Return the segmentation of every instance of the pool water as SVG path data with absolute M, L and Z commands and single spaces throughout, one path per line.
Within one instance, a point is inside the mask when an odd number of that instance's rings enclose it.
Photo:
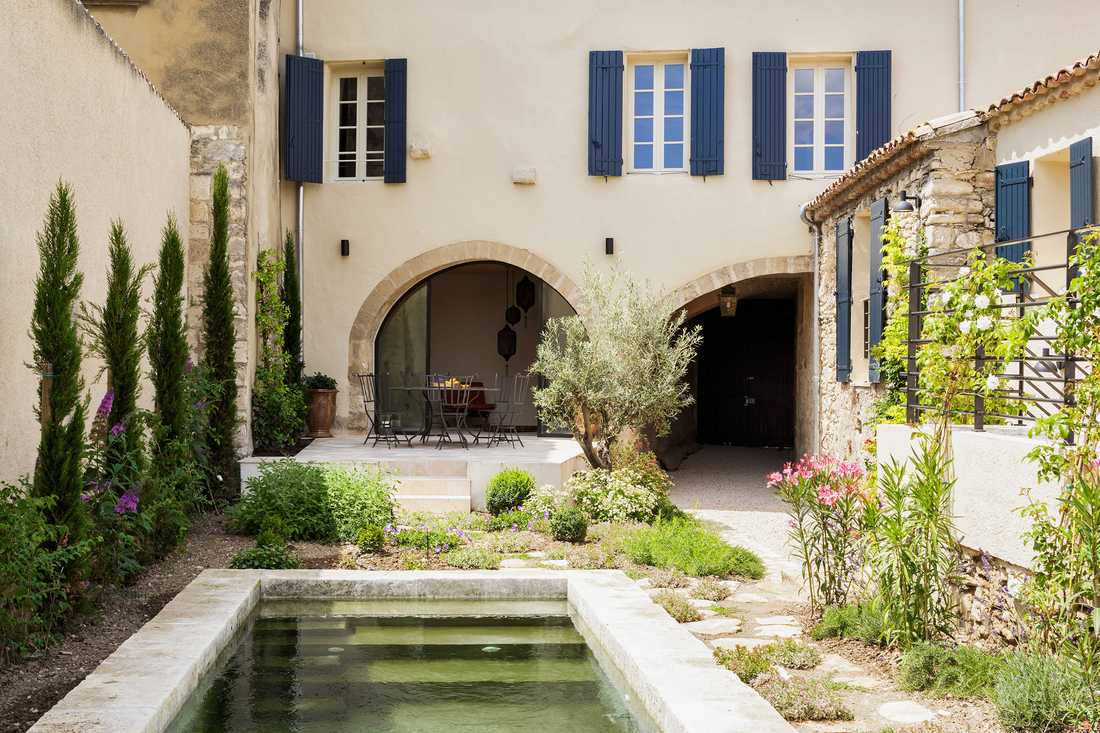
M 170 733 L 341 733 L 426 733 L 430 732 L 549 733 L 553 731 L 627 733 L 653 730 L 631 714 L 629 697 L 612 685 L 571 621 L 564 603 L 470 602 L 267 602 L 206 676 L 169 729 Z M 403 606 L 410 615 L 396 615 Z

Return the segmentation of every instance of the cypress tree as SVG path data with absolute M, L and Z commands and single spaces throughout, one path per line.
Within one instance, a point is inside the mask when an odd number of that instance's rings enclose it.
M 219 393 L 210 405 L 208 436 L 209 453 L 212 466 L 221 477 L 223 498 L 234 496 L 239 481 L 236 451 L 234 443 L 237 420 L 236 408 L 237 396 L 235 349 L 236 335 L 235 330 L 232 286 L 229 266 L 228 241 L 229 199 L 227 170 L 220 165 L 213 178 L 212 197 L 212 223 L 210 259 L 204 274 L 203 289 L 203 335 L 204 361 L 211 377 L 219 387 Z
M 154 279 L 153 309 L 147 331 L 147 342 L 152 384 L 154 388 L 154 402 L 162 428 L 158 449 L 185 435 L 186 428 L 185 371 L 188 354 L 182 292 L 185 268 L 183 247 L 174 216 L 170 216 L 163 230 L 157 273 Z
M 35 299 L 30 334 L 34 344 L 35 368 L 49 371 L 43 384 L 48 384 L 48 396 L 38 393 L 43 410 L 38 410 L 41 432 L 32 492 L 39 497 L 56 497 L 46 513 L 50 523 L 63 526 L 71 544 L 84 539 L 90 522 L 81 498 L 83 480 L 82 459 L 84 450 L 86 405 L 82 395 L 84 386 L 81 374 L 82 348 L 75 312 L 83 280 L 82 274 L 77 270 L 79 251 L 73 196 L 67 184 L 60 182 L 51 198 L 45 223 L 37 238 L 40 265 L 35 284 Z
M 284 330 L 283 349 L 288 358 L 288 366 L 286 372 L 286 384 L 293 388 L 300 388 L 303 368 L 302 355 L 302 337 L 301 304 L 297 263 L 294 237 L 288 230 L 284 245 L 284 263 L 282 295 L 288 311 L 288 319 Z
M 123 453 L 139 449 L 141 432 L 134 420 L 140 389 L 140 366 L 144 343 L 139 331 L 141 283 L 148 271 L 148 266 L 137 269 L 121 221 L 112 222 L 109 238 L 109 263 L 107 277 L 107 296 L 103 306 L 94 305 L 84 309 L 84 320 L 91 339 L 91 350 L 103 360 L 109 377 L 109 389 L 113 391 L 113 400 L 108 417 L 108 426 L 123 425 L 120 455 L 111 457 L 112 463 Z

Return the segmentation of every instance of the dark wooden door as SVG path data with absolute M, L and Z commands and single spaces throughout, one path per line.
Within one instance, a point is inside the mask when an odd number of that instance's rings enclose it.
M 748 299 L 740 302 L 735 317 L 723 317 L 717 309 L 701 315 L 696 321 L 703 327 L 703 339 L 698 356 L 698 394 L 699 440 L 703 443 L 755 446 L 790 447 L 794 442 L 795 305 L 789 300 Z

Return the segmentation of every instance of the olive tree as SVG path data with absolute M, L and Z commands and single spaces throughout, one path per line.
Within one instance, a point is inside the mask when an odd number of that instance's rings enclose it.
M 684 377 L 701 339 L 699 326 L 685 327 L 686 312 L 673 310 L 671 296 L 616 270 L 603 275 L 590 266 L 585 271 L 584 297 L 589 317 L 572 316 L 549 320 L 543 332 L 532 372 L 543 377 L 545 385 L 534 391 L 534 400 L 544 424 L 569 426 L 592 467 L 611 468 L 611 447 L 625 429 L 652 430 L 657 436 L 667 434 L 673 418 L 693 400 Z

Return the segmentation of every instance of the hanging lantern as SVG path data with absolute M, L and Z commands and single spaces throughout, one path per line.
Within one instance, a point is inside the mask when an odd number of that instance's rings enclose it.
M 722 288 L 719 294 L 719 301 L 721 316 L 726 317 L 732 317 L 736 315 L 738 299 L 735 287 L 727 285 Z
M 517 339 L 515 331 L 509 325 L 505 325 L 497 334 L 497 350 L 499 355 L 507 362 L 511 357 L 515 355 L 517 346 Z
M 521 318 L 521 313 L 519 308 L 514 305 L 510 305 L 505 312 L 505 319 L 507 323 L 514 326 L 518 323 Z
M 535 303 L 536 291 L 534 282 L 525 274 L 521 280 L 516 284 L 516 304 L 524 310 L 525 314 Z

